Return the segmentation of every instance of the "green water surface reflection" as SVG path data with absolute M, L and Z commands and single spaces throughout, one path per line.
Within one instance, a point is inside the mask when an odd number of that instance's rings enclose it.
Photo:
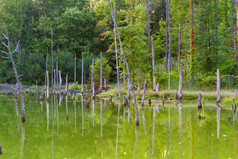
M 234 158 L 238 158 L 238 134 L 236 116 L 231 109 L 211 109 L 207 107 L 199 113 L 204 119 L 198 119 L 199 112 L 195 105 L 189 104 L 184 104 L 180 109 L 181 104 L 167 103 L 164 108 L 159 103 L 155 103 L 150 106 L 140 107 L 139 115 L 140 123 L 139 127 L 135 127 L 135 111 L 132 104 L 130 109 L 125 107 L 119 101 L 103 99 L 92 100 L 91 97 L 80 97 L 78 101 L 73 101 L 71 97 L 59 96 L 61 97 L 51 96 L 49 103 L 45 101 L 42 102 L 36 101 L 35 95 L 26 97 L 26 121 L 23 125 L 20 121 L 20 106 L 16 109 L 15 102 L 13 96 L 0 95 L 0 143 L 2 146 L 3 153 L 0 158 L 45 159 L 51 158 L 58 159 L 69 159 L 73 158 L 78 159 L 86 159 L 141 158 L 162 158 L 174 159 L 179 158 L 184 159 L 219 158 L 223 159 Z M 86 109 L 86 102 L 90 99 L 90 107 Z

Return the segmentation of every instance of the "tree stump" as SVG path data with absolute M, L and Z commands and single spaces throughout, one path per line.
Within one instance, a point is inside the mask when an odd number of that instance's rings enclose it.
M 201 99 L 201 92 L 199 92 L 198 97 L 198 109 L 201 109 L 202 108 Z

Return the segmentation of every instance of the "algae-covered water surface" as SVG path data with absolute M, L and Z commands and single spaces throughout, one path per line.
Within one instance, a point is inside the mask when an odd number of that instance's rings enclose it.
M 164 107 L 159 103 L 153 101 L 151 106 L 141 107 L 139 102 L 139 111 L 140 127 L 135 126 L 135 110 L 133 105 L 129 108 L 123 106 L 123 103 L 118 100 L 98 99 L 92 100 L 91 97 L 80 97 L 75 102 L 71 97 L 59 96 L 51 96 L 49 102 L 44 101 L 39 102 L 35 96 L 29 96 L 25 98 L 26 112 L 26 123 L 20 123 L 20 105 L 17 110 L 13 96 L 5 95 L 0 95 L 0 143 L 4 154 L 0 155 L 0 159 L 8 158 L 41 159 L 55 158 L 70 159 L 72 158 L 83 159 L 140 158 L 167 158 L 171 159 L 182 158 L 182 159 L 201 158 L 238 158 L 238 125 L 236 116 L 230 108 L 218 109 L 215 107 L 207 106 L 203 109 L 199 111 L 194 103 L 166 103 Z M 89 109 L 85 104 L 90 100 Z

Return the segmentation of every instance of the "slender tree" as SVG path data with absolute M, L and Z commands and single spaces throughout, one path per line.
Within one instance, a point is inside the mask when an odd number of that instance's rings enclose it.
M 81 84 L 81 91 L 83 94 L 83 76 L 84 72 L 83 74 L 84 70 L 83 72 L 84 65 L 83 52 L 82 53 L 82 71 Z
M 21 106 L 21 121 L 24 122 L 25 122 L 25 108 L 23 96 L 22 88 L 20 80 L 20 76 L 18 74 L 15 62 L 14 61 L 13 55 L 16 51 L 17 53 L 19 49 L 19 42 L 20 42 L 19 40 L 14 51 L 11 50 L 11 44 L 7 29 L 5 25 L 5 24 L 4 22 L 5 32 L 7 34 L 3 34 L 5 39 L 7 40 L 7 44 L 6 45 L 3 41 L 2 44 L 6 47 L 7 51 L 8 52 L 2 51 L 0 51 L 2 53 L 6 55 L 4 56 L 2 56 L 0 55 L 1 58 L 6 59 L 10 59 L 12 64 L 13 69 L 17 83 L 18 87 L 17 86 L 18 90 L 20 96 Z
M 115 17 L 113 16 L 112 20 L 115 24 L 117 30 L 118 38 L 120 46 L 121 53 L 123 57 L 127 70 L 127 74 L 129 78 L 131 84 L 131 88 L 133 95 L 134 103 L 136 111 L 136 125 L 139 126 L 139 111 L 137 105 L 136 98 L 134 90 L 133 83 L 130 72 L 129 67 L 127 62 L 126 57 L 124 53 L 124 51 L 122 46 L 121 37 L 120 39 L 120 34 L 117 24 L 115 20 Z M 110 7 L 111 10 L 114 8 Z
M 100 86 L 99 90 L 101 93 L 102 89 L 102 52 L 100 52 Z
M 54 81 L 53 82 L 54 78 L 53 80 L 54 72 L 53 73 L 54 69 L 53 55 L 53 30 L 51 27 L 51 54 L 52 64 L 51 77 L 52 78 L 51 83 L 51 92 L 53 92 L 54 87 L 53 89 Z
M 117 45 L 117 41 L 116 30 L 115 21 L 114 23 L 114 38 L 115 48 L 116 62 L 117 76 L 117 84 L 118 92 L 118 96 L 121 97 L 120 88 L 119 73 L 118 58 Z M 115 4 L 114 0 L 113 1 L 113 12 L 111 9 L 111 14 L 112 18 L 115 17 L 116 19 L 116 15 L 115 12 L 116 14 L 115 9 Z
M 154 40 L 155 39 L 151 38 L 152 44 L 152 61 L 153 75 L 153 89 L 155 92 L 156 88 L 156 84 L 155 71 L 155 66 L 154 55 L 155 57 L 154 52 Z

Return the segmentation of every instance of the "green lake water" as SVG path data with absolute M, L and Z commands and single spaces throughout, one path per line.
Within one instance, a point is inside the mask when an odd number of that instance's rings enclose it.
M 135 110 L 132 104 L 130 109 L 123 106 L 123 103 L 116 100 L 101 99 L 91 100 L 89 109 L 86 108 L 86 102 L 91 97 L 80 97 L 75 103 L 69 96 L 66 103 L 65 95 L 62 99 L 51 96 L 49 103 L 36 101 L 36 96 L 27 96 L 25 102 L 26 108 L 26 121 L 23 125 L 20 121 L 20 107 L 18 104 L 18 112 L 19 116 L 17 116 L 15 104 L 13 96 L 4 95 L 0 95 L 0 142 L 4 154 L 0 155 L 0 159 L 9 158 L 36 159 L 72 159 L 109 159 L 120 158 L 127 159 L 140 158 L 153 159 L 157 158 L 166 159 L 203 159 L 207 158 L 222 159 L 234 159 L 238 158 L 238 125 L 236 115 L 232 112 L 231 108 L 221 109 L 216 109 L 213 103 L 201 110 L 201 116 L 206 119 L 198 119 L 198 110 L 195 103 L 183 103 L 181 110 L 178 104 L 172 103 L 165 103 L 164 108 L 158 103 L 152 101 L 152 106 L 139 107 L 139 111 L 140 127 L 135 127 Z

